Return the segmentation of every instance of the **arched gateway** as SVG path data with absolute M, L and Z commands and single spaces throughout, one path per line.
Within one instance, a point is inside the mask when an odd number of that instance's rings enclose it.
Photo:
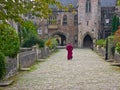
M 58 45 L 62 46 L 66 45 L 66 36 L 62 33 L 59 32 L 55 33 L 52 35 L 55 39 L 56 37 L 56 41 L 58 42 Z
M 86 48 L 91 48 L 93 45 L 93 40 L 90 35 L 86 35 L 83 40 L 83 47 Z

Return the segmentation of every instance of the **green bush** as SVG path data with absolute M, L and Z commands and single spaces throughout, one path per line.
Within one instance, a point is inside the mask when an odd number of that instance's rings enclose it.
M 100 39 L 96 41 L 96 45 L 98 45 L 102 47 L 105 47 L 106 43 L 106 40 L 102 39 Z
M 46 44 L 45 42 L 46 46 L 47 46 L 51 49 L 55 48 L 58 44 L 55 38 L 53 38 L 46 40 Z
M 116 45 L 116 48 L 115 48 L 120 55 L 120 43 L 119 41 Z
M 4 54 L 0 52 L 0 79 L 3 79 L 6 73 L 6 67 L 5 58 Z
M 32 37 L 26 39 L 23 44 L 22 46 L 25 47 L 31 47 L 37 44 L 38 44 L 39 48 L 45 47 L 44 46 L 44 41 L 43 40 L 38 38 L 34 36 L 30 36 Z
M 112 19 L 112 34 L 113 34 L 117 31 L 119 24 L 119 17 L 116 15 L 114 15 Z
M 45 44 L 45 41 L 41 39 L 40 40 L 39 38 L 38 43 L 39 48 L 43 48 Z
M 20 44 L 18 35 L 15 30 L 14 28 L 7 24 L 0 24 L 0 51 L 4 54 L 6 55 L 4 56 L 8 56 L 12 57 L 16 56 L 19 50 Z
M 23 41 L 26 40 L 26 39 L 31 37 L 31 35 L 37 36 L 38 35 L 37 32 L 37 28 L 32 21 L 26 21 L 22 23 L 21 30 L 21 35 L 23 39 Z

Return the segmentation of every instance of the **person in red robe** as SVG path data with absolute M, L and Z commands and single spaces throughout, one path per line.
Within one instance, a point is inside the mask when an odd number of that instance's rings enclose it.
M 66 45 L 66 50 L 68 51 L 67 58 L 69 60 L 73 58 L 72 53 L 73 55 L 72 50 L 73 52 L 73 47 L 71 43 L 68 43 L 67 47 Z

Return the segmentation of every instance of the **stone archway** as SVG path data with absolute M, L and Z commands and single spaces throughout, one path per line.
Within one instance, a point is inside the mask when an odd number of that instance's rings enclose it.
M 59 46 L 65 46 L 66 44 L 66 36 L 62 33 L 59 32 L 55 33 L 51 36 L 57 39 L 55 40 L 57 41 Z
M 93 40 L 90 35 L 87 34 L 84 38 L 83 41 L 83 48 L 91 48 L 93 45 Z

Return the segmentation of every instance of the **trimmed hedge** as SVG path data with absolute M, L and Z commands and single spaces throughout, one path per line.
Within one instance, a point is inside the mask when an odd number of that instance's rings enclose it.
M 3 79 L 6 73 L 6 65 L 5 58 L 4 54 L 0 52 L 0 79 Z
M 18 35 L 15 30 L 14 28 L 7 24 L 0 24 L 0 51 L 6 56 L 12 57 L 16 56 L 19 50 L 20 45 L 20 41 Z

